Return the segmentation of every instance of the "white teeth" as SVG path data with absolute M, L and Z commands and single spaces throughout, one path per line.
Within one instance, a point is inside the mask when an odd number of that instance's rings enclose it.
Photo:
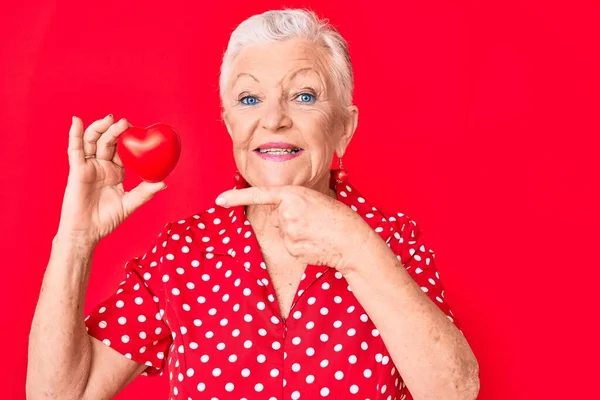
M 292 154 L 296 153 L 300 150 L 298 149 L 285 149 L 278 148 L 274 149 L 258 149 L 260 153 L 265 154 L 273 154 L 277 155 L 284 154 Z

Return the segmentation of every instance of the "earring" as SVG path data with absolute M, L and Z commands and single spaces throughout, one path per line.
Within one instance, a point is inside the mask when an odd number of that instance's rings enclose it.
M 234 173 L 234 182 L 236 189 L 240 189 L 248 187 L 247 186 L 247 182 L 244 178 L 239 171 L 236 171 L 235 175 Z
M 339 161 L 339 168 L 333 172 L 333 179 L 336 183 L 340 184 L 344 184 L 347 183 L 348 179 L 348 175 L 347 171 L 343 168 L 342 158 L 340 156 Z

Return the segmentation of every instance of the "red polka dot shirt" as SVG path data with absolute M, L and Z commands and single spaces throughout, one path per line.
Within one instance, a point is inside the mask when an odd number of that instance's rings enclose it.
M 357 300 L 342 274 L 330 267 L 308 265 L 297 290 L 287 320 L 283 321 L 258 243 L 243 207 L 226 208 L 216 207 L 167 225 L 142 258 L 134 258 L 125 265 L 126 277 L 114 295 L 95 307 L 86 320 L 88 333 L 130 359 L 148 366 L 143 375 L 156 375 L 168 370 L 171 399 L 316 399 L 320 398 L 367 399 L 412 399 L 376 327 Z M 336 185 L 337 199 L 361 215 L 388 245 L 422 289 L 450 320 L 456 323 L 444 297 L 444 290 L 435 266 L 433 251 L 425 244 L 415 222 L 402 213 L 385 214 L 372 205 L 352 185 Z

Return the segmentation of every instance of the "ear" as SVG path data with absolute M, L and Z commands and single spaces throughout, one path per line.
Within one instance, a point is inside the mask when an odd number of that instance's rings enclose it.
M 343 156 L 354 134 L 357 127 L 358 121 L 358 107 L 355 105 L 351 105 L 347 107 L 347 112 L 344 123 L 343 131 L 339 141 L 336 147 L 336 154 L 339 158 Z

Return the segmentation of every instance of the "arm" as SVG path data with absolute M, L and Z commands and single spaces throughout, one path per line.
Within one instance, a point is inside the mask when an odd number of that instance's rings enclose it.
M 81 119 L 73 116 L 69 136 L 68 154 L 70 170 L 64 196 L 58 232 L 53 241 L 51 256 L 45 274 L 30 333 L 26 390 L 28 399 L 109 399 L 146 367 L 127 359 L 108 347 L 89 337 L 84 324 L 83 307 L 92 257 L 96 244 L 111 232 L 139 207 L 151 199 L 156 192 L 164 188 L 164 183 L 152 183 L 143 182 L 127 193 L 123 187 L 123 166 L 115 150 L 118 136 L 131 125 L 123 118 L 115 123 L 112 114 L 90 124 L 85 131 Z
M 371 231 L 371 236 L 352 267 L 347 270 L 344 275 L 354 294 L 376 326 L 392 358 L 414 399 L 476 399 L 479 390 L 478 363 L 466 340 L 460 331 L 440 309 L 423 291 L 394 254 L 375 232 Z
M 94 338 L 88 336 L 84 323 L 83 312 L 84 300 L 88 282 L 92 257 L 95 246 L 78 238 L 58 235 L 54 238 L 49 263 L 47 267 L 33 321 L 30 335 L 26 390 L 28 400 L 49 399 L 110 399 L 147 367 L 129 360 Z

